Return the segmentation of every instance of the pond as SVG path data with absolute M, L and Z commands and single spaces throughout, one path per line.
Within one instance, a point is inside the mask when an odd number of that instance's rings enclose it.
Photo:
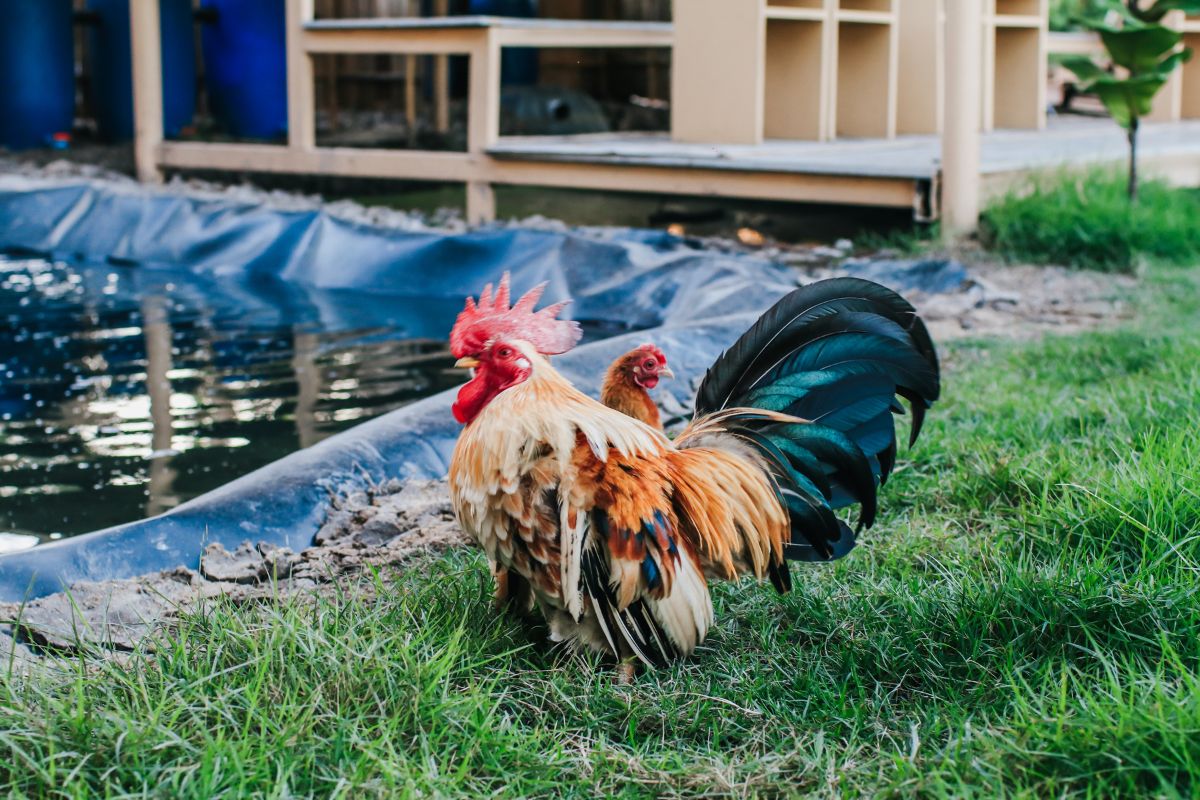
M 462 300 L 305 289 L 272 277 L 246 276 L 242 271 L 210 272 L 0 257 L 0 534 L 23 534 L 47 541 L 155 515 L 333 433 L 461 382 L 443 340 Z M 3 535 L 0 550 L 36 540 Z

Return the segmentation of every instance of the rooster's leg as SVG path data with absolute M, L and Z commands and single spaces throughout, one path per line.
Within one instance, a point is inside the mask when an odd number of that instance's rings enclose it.
M 631 656 L 627 656 L 620 661 L 617 666 L 615 678 L 618 685 L 629 685 L 633 683 L 636 677 L 637 671 L 637 664 L 635 658 Z
M 495 581 L 494 603 L 497 610 L 514 614 L 517 618 L 524 619 L 529 616 L 534 606 L 534 598 L 530 583 L 522 576 L 509 568 L 496 564 L 492 564 L 492 571 Z

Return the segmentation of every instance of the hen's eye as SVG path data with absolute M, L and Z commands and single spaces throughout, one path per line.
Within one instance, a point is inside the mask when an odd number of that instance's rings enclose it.
M 656 361 L 647 359 L 644 363 L 644 369 L 651 370 L 655 369 L 656 365 Z

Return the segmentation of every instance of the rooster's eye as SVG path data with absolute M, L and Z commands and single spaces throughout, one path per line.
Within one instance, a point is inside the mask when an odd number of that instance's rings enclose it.
M 504 358 L 511 356 L 512 352 L 509 348 L 505 347 L 500 349 L 498 353 L 499 357 Z

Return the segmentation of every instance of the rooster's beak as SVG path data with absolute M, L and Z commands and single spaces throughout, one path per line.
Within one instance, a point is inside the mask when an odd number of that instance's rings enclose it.
M 664 378 L 674 378 L 675 376 L 672 370 L 668 366 L 663 366 L 658 372 L 659 377 Z
M 470 357 L 464 357 L 457 360 L 454 365 L 455 368 L 470 369 L 477 367 L 480 363 L 477 359 Z

